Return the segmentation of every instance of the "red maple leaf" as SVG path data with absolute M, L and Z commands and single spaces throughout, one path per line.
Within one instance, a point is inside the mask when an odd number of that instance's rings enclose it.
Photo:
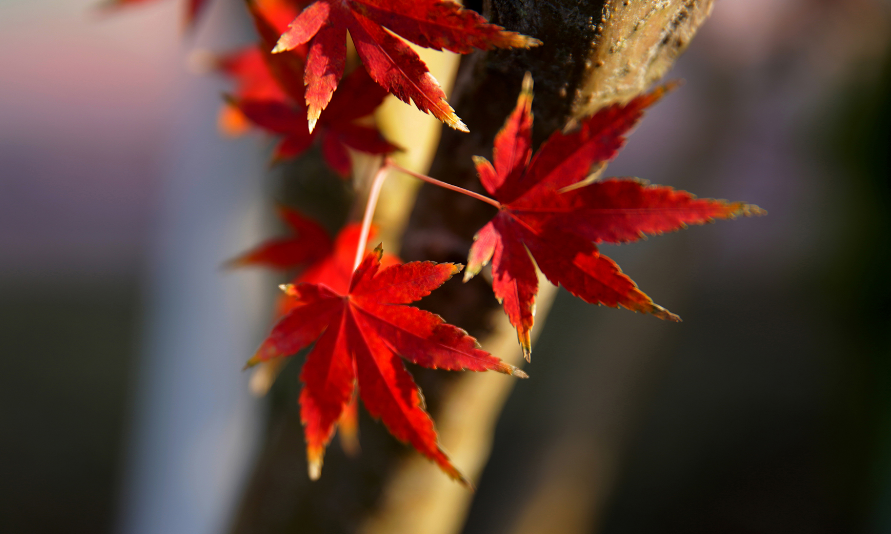
M 313 130 L 321 112 L 328 104 L 343 74 L 346 55 L 346 35 L 348 30 L 362 61 L 374 80 L 404 102 L 413 101 L 417 107 L 456 129 L 467 131 L 466 127 L 455 114 L 438 83 L 429 72 L 425 64 L 409 46 L 386 29 L 422 47 L 467 54 L 475 48 L 486 50 L 493 48 L 526 48 L 540 44 L 538 40 L 518 34 L 488 23 L 483 17 L 449 0 L 317 0 L 304 9 L 281 37 L 272 52 L 286 51 L 307 43 L 309 47 L 305 77 L 309 129 Z
M 358 223 L 349 223 L 340 231 L 334 241 L 333 248 L 308 266 L 293 280 L 293 284 L 302 283 L 324 284 L 342 295 L 348 291 L 356 252 L 361 236 L 362 225 Z M 354 394 L 350 402 L 343 412 L 338 422 L 338 434 L 342 448 L 349 454 L 354 455 L 358 453 L 358 397 Z M 299 301 L 285 294 L 279 299 L 276 311 L 277 317 L 282 317 L 299 305 Z M 380 260 L 381 267 L 402 264 L 398 257 L 384 252 Z M 287 360 L 275 359 L 264 363 L 274 366 L 268 370 L 274 377 L 280 369 L 280 365 Z M 368 241 L 372 240 L 377 232 L 373 225 L 369 230 Z
M 361 233 L 361 223 L 350 223 L 344 226 L 333 241 L 321 225 L 296 210 L 280 205 L 276 207 L 278 216 L 293 231 L 291 236 L 267 240 L 254 248 L 226 262 L 225 266 L 231 268 L 251 266 L 260 266 L 281 271 L 298 271 L 291 283 L 303 282 L 326 285 L 336 291 L 343 293 L 347 291 L 353 271 L 353 264 Z M 294 307 L 294 299 L 283 296 L 279 299 L 276 316 L 281 317 Z M 380 263 L 385 267 L 402 263 L 396 256 L 384 253 Z M 374 239 L 377 231 L 373 224 L 369 230 L 368 240 Z
M 344 82 L 342 91 L 319 121 L 320 129 L 310 132 L 307 126 L 303 81 L 304 51 L 300 48 L 281 54 L 272 54 L 270 50 L 287 24 L 297 14 L 292 3 L 281 0 L 252 0 L 247 3 L 260 38 L 260 45 L 223 56 L 216 61 L 217 68 L 235 79 L 236 86 L 233 96 L 229 97 L 220 119 L 222 129 L 231 134 L 241 133 L 245 128 L 245 123 L 252 123 L 266 131 L 284 137 L 274 150 L 273 161 L 279 161 L 295 157 L 309 148 L 316 138 L 320 138 L 323 157 L 330 167 L 343 177 L 349 177 L 351 165 L 347 147 L 366 153 L 387 154 L 399 148 L 386 141 L 376 128 L 356 123 L 357 119 L 370 115 L 386 97 L 387 92 L 371 80 L 363 69 L 357 68 Z
M 296 102 L 302 102 L 304 98 L 303 70 L 305 65 L 306 47 L 299 46 L 288 52 L 279 54 L 273 54 L 270 49 L 275 46 L 278 38 L 305 3 L 292 0 L 246 0 L 246 4 L 259 37 L 259 42 L 257 46 L 266 65 L 269 79 L 275 80 L 286 95 Z
M 234 93 L 239 99 L 283 101 L 288 98 L 271 74 L 260 48 L 252 46 L 214 58 L 214 67 L 234 80 L 236 85 Z M 221 130 L 230 135 L 240 135 L 247 131 L 251 124 L 248 118 L 234 105 L 226 103 L 221 111 L 218 122 Z
M 225 263 L 227 267 L 261 266 L 277 270 L 288 271 L 301 270 L 292 283 L 305 282 L 327 285 L 336 291 L 346 292 L 353 272 L 353 262 L 360 239 L 361 223 L 350 223 L 344 226 L 332 242 L 326 230 L 316 222 L 298 211 L 288 207 L 279 205 L 276 209 L 279 217 L 292 231 L 293 235 L 269 240 Z M 384 253 L 381 262 L 384 267 L 401 263 L 397 257 Z M 368 240 L 374 239 L 377 231 L 373 224 L 369 231 Z
M 349 404 L 355 388 L 370 414 L 380 419 L 395 437 L 410 444 L 437 464 L 451 477 L 464 483 L 470 484 L 452 464 L 438 444 L 433 422 L 424 409 L 421 394 L 399 357 L 419 365 L 450 370 L 495 371 L 526 378 L 525 373 L 478 348 L 477 341 L 458 328 L 446 323 L 437 315 L 405 305 L 425 297 L 460 270 L 461 266 L 449 263 L 415 262 L 381 268 L 380 259 L 383 251 L 379 248 L 367 255 L 353 274 L 347 291 L 337 291 L 323 284 L 302 283 L 286 286 L 286 293 L 295 299 L 295 308 L 278 322 L 247 365 L 292 355 L 316 341 L 304 364 L 301 375 L 304 386 L 300 396 L 301 416 L 305 429 L 310 477 L 314 479 L 320 475 L 324 451 L 343 412 Z
M 570 133 L 555 132 L 533 157 L 531 145 L 532 112 L 532 82 L 528 74 L 516 107 L 494 141 L 494 166 L 483 157 L 474 160 L 482 184 L 501 204 L 500 212 L 476 234 L 469 256 L 465 280 L 475 275 L 491 258 L 494 291 L 518 333 L 518 337 L 528 360 L 538 282 L 535 264 L 552 283 L 564 286 L 569 292 L 587 302 L 625 308 L 678 322 L 678 317 L 655 303 L 610 259 L 598 252 L 597 243 L 627 243 L 643 237 L 681 229 L 690 224 L 700 224 L 741 215 L 758 215 L 766 213 L 756 206 L 710 199 L 698 199 L 686 192 L 655 186 L 633 179 L 586 180 L 589 170 L 613 158 L 625 142 L 625 135 L 638 121 L 646 108 L 656 102 L 671 87 L 662 87 L 622 105 L 617 104 L 605 107 L 584 121 L 577 130 Z
M 290 100 L 230 98 L 229 103 L 236 108 L 251 122 L 271 133 L 284 136 L 274 151 L 273 158 L 276 162 L 298 156 L 307 150 L 318 136 L 321 141 L 321 150 L 326 163 L 342 177 L 348 177 L 351 169 L 351 162 L 347 148 L 371 154 L 387 154 L 400 149 L 385 140 L 376 128 L 356 123 L 356 119 L 370 115 L 380 104 L 387 93 L 370 79 L 364 69 L 358 68 L 342 83 L 342 89 L 332 100 L 332 104 L 320 118 L 318 128 L 310 132 L 307 125 L 305 107 Z
M 238 99 L 283 102 L 291 100 L 302 103 L 304 93 L 302 75 L 306 50 L 303 46 L 284 54 L 271 54 L 270 49 L 298 11 L 296 4 L 289 0 L 249 0 L 246 4 L 260 38 L 260 43 L 218 57 L 213 60 L 213 67 L 233 79 L 236 85 L 233 93 Z M 249 127 L 249 121 L 236 106 L 227 103 L 224 107 L 219 120 L 222 131 L 234 135 L 242 134 Z
M 293 232 L 292 236 L 269 240 L 227 262 L 227 267 L 262 266 L 278 270 L 287 270 L 299 268 L 319 261 L 332 251 L 332 242 L 326 230 L 316 222 L 293 209 L 281 205 L 276 207 L 278 216 Z
M 361 224 L 355 223 L 348 224 L 340 231 L 332 244 L 324 228 L 295 210 L 278 205 L 278 215 L 294 232 L 293 236 L 268 241 L 227 263 L 230 267 L 263 266 L 277 270 L 300 271 L 293 280 L 294 284 L 303 282 L 326 285 L 337 292 L 344 293 L 348 290 L 355 253 L 360 240 Z M 348 454 L 355 455 L 358 451 L 358 424 L 357 399 L 354 395 L 350 403 L 344 410 L 338 423 L 341 446 Z M 287 360 L 280 358 L 265 361 L 251 379 L 251 390 L 260 396 L 267 392 L 283 368 Z M 278 319 L 282 317 L 299 305 L 296 300 L 284 294 L 278 299 L 275 314 Z M 397 257 L 385 253 L 381 259 L 381 265 L 385 267 L 402 263 Z M 373 238 L 377 230 L 372 226 L 369 231 L 369 239 Z

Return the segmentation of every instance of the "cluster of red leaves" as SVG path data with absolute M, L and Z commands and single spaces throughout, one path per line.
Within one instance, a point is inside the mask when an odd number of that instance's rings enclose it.
M 355 426 L 355 389 L 373 416 L 379 417 L 397 438 L 411 443 L 453 477 L 464 480 L 438 446 L 432 422 L 424 410 L 419 392 L 396 355 L 433 368 L 500 371 L 525 377 L 522 372 L 479 349 L 474 339 L 432 314 L 403 305 L 423 297 L 461 269 L 452 264 L 412 263 L 396 267 L 381 252 L 368 256 L 354 275 L 351 261 L 360 236 L 356 225 L 347 226 L 333 245 L 319 225 L 290 210 L 280 209 L 280 214 L 298 236 L 266 243 L 231 262 L 235 265 L 264 265 L 279 269 L 303 268 L 279 306 L 280 320 L 248 365 L 281 360 L 320 338 L 303 368 L 301 407 L 306 430 L 311 476 L 319 476 L 324 448 L 339 421 L 342 434 Z M 318 134 L 326 162 L 343 177 L 349 174 L 350 162 L 346 147 L 371 153 L 389 153 L 397 148 L 381 138 L 376 129 L 354 122 L 373 112 L 389 91 L 459 129 L 466 129 L 446 102 L 444 93 L 415 53 L 380 24 L 422 46 L 467 53 L 476 48 L 534 46 L 539 42 L 489 24 L 480 16 L 449 1 L 349 0 L 344 2 L 314 1 L 298 16 L 291 16 L 294 4 L 286 0 L 248 0 L 248 6 L 260 37 L 259 45 L 219 58 L 217 67 L 235 80 L 235 92 L 228 98 L 221 123 L 228 132 L 240 133 L 248 122 L 282 138 L 273 155 L 276 161 L 305 152 Z M 348 29 L 364 64 L 343 80 Z M 282 26 L 293 19 L 286 32 Z
M 265 243 L 230 262 L 232 266 L 259 265 L 298 272 L 278 305 L 279 320 L 247 365 L 272 365 L 314 344 L 302 369 L 301 416 L 305 427 L 310 476 L 319 477 L 325 449 L 338 425 L 348 439 L 356 439 L 356 398 L 400 440 L 410 443 L 454 478 L 468 484 L 440 447 L 419 391 L 401 359 L 433 369 L 495 371 L 526 378 L 523 372 L 480 349 L 475 339 L 433 314 L 411 306 L 461 270 L 461 265 L 414 262 L 403 264 L 376 248 L 354 269 L 354 257 L 362 237 L 359 225 L 348 225 L 333 242 L 319 225 L 294 211 L 282 207 L 278 213 L 296 235 Z M 476 234 L 465 275 L 467 281 L 492 261 L 493 289 L 516 331 L 528 360 L 539 269 L 549 280 L 588 302 L 626 308 L 677 322 L 679 318 L 656 304 L 597 247 L 602 243 L 618 244 L 719 219 L 764 213 L 758 206 L 708 199 L 631 179 L 598 180 L 590 169 L 602 169 L 616 154 L 645 109 L 660 99 L 670 86 L 602 109 L 568 133 L 555 132 L 536 154 L 532 154 L 532 82 L 528 75 L 514 111 L 494 140 L 493 164 L 481 157 L 474 160 L 483 187 L 494 197 L 500 212 Z M 465 54 L 475 49 L 526 48 L 541 44 L 537 39 L 510 32 L 449 0 L 246 0 L 260 37 L 258 45 L 218 58 L 217 67 L 236 82 L 220 122 L 227 131 L 240 134 L 249 123 L 282 138 L 275 151 L 275 160 L 298 156 L 319 138 L 325 161 L 340 174 L 348 177 L 351 165 L 347 147 L 377 155 L 397 150 L 374 128 L 358 121 L 372 113 L 389 92 L 457 129 L 467 131 L 423 62 L 396 34 L 419 46 Z M 348 31 L 363 64 L 341 81 L 345 71 Z M 191 24 L 206 0 L 188 0 L 188 19 Z M 134 4 L 149 0 L 110 0 L 112 5 Z
M 363 63 L 373 79 L 388 91 L 404 102 L 413 101 L 420 110 L 431 114 L 448 125 L 462 131 L 468 130 L 447 102 L 444 93 L 426 65 L 410 47 L 386 30 L 394 33 L 421 47 L 467 54 L 475 48 L 483 50 L 494 48 L 527 48 L 541 44 L 539 40 L 508 31 L 489 23 L 480 15 L 449 0 L 317 0 L 303 10 L 277 42 L 273 52 L 284 52 L 305 44 L 309 46 L 305 76 L 309 126 L 311 131 L 323 110 L 328 106 L 343 74 L 346 56 L 347 30 Z
M 591 168 L 601 168 L 624 145 L 626 133 L 640 120 L 644 109 L 656 102 L 670 87 L 664 86 L 622 105 L 616 104 L 603 108 L 570 133 L 555 132 L 533 157 L 531 144 L 532 114 L 532 81 L 528 74 L 516 107 L 494 140 L 494 166 L 483 157 L 474 158 L 482 185 L 502 205 L 499 213 L 477 233 L 469 255 L 465 281 L 475 275 L 492 259 L 493 289 L 518 333 L 518 337 L 528 360 L 538 282 L 535 264 L 548 279 L 587 302 L 625 308 L 677 322 L 680 318 L 657 305 L 609 258 L 599 253 L 597 243 L 624 243 L 698 224 L 744 215 L 759 215 L 765 212 L 756 206 L 710 199 L 696 199 L 692 194 L 631 179 L 586 179 Z
M 470 484 L 452 464 L 439 446 L 432 420 L 424 409 L 422 397 L 400 358 L 434 369 L 485 371 L 490 370 L 525 377 L 523 372 L 478 348 L 476 340 L 457 327 L 447 324 L 437 315 L 406 305 L 422 298 L 460 271 L 460 265 L 414 262 L 381 268 L 382 249 L 368 254 L 353 274 L 348 289 L 340 292 L 323 283 L 302 283 L 286 286 L 286 294 L 294 300 L 292 310 L 277 323 L 268 337 L 249 361 L 248 366 L 295 353 L 315 342 L 300 373 L 304 386 L 300 398 L 302 420 L 305 426 L 310 476 L 315 479 L 320 475 L 324 451 L 345 409 L 349 406 L 355 388 L 371 415 L 382 420 L 394 437 L 412 445 L 435 462 L 450 476 L 465 483 Z
M 388 154 L 399 148 L 384 139 L 376 128 L 355 122 L 373 113 L 387 95 L 385 90 L 373 82 L 364 69 L 358 67 L 344 80 L 342 87 L 318 122 L 318 127 L 311 131 L 307 122 L 307 111 L 303 103 L 305 90 L 303 83 L 306 51 L 299 47 L 285 53 L 272 54 L 271 50 L 278 37 L 296 13 L 293 5 L 282 0 L 267 0 L 260 2 L 255 0 L 247 3 L 261 40 L 258 45 L 221 57 L 217 62 L 218 68 L 235 80 L 236 87 L 232 96 L 227 97 L 228 106 L 223 111 L 222 127 L 231 133 L 239 133 L 246 121 L 269 133 L 283 137 L 274 150 L 273 161 L 279 161 L 295 157 L 306 151 L 316 139 L 320 138 L 323 157 L 329 166 L 342 177 L 348 177 L 351 169 L 351 161 L 346 147 L 369 154 Z
M 444 93 L 423 62 L 409 46 L 386 30 L 391 31 L 420 46 L 465 54 L 477 49 L 529 47 L 540 45 L 540 41 L 491 25 L 480 15 L 449 0 L 316 0 L 297 13 L 308 2 L 299 0 L 245 0 L 261 38 L 257 49 L 247 49 L 219 58 L 218 68 L 234 78 L 237 86 L 234 95 L 227 97 L 228 105 L 221 122 L 228 132 L 237 133 L 243 130 L 245 121 L 282 138 L 274 153 L 274 161 L 295 157 L 304 152 L 313 142 L 319 126 L 323 156 L 332 169 L 346 178 L 352 165 L 346 147 L 372 154 L 386 154 L 399 149 L 381 137 L 377 129 L 354 122 L 372 113 L 390 92 L 407 104 L 411 99 L 420 110 L 430 113 L 450 126 L 463 131 L 468 130 L 448 104 Z M 348 30 L 366 69 L 358 68 L 343 81 L 347 54 L 346 39 Z M 206 0 L 189 0 L 189 24 L 204 4 Z M 111 0 L 113 5 L 141 3 L 150 0 Z
M 304 386 L 300 399 L 302 418 L 306 428 L 311 477 L 319 477 L 324 450 L 337 424 L 353 440 L 356 416 L 354 389 L 358 391 L 370 414 L 381 419 L 395 437 L 410 443 L 441 466 L 450 476 L 467 483 L 439 447 L 432 421 L 425 411 L 419 391 L 397 356 L 430 368 L 479 371 L 492 370 L 523 377 L 525 373 L 479 349 L 475 339 L 433 314 L 403 305 L 424 297 L 460 270 L 461 266 L 428 262 L 400 263 L 395 257 L 384 255 L 380 249 L 366 256 L 362 265 L 354 273 L 352 263 L 360 237 L 358 225 L 346 225 L 333 244 L 323 228 L 294 210 L 279 207 L 279 214 L 295 235 L 266 242 L 229 262 L 230 267 L 258 265 L 280 270 L 302 269 L 288 287 L 277 311 L 281 319 L 247 365 L 282 361 L 321 337 L 306 360 L 301 376 Z
M 573 133 L 555 133 L 533 157 L 531 145 L 532 78 L 527 77 L 515 109 L 494 141 L 494 165 L 483 158 L 474 159 L 484 188 L 500 202 L 499 214 L 478 232 L 469 256 L 467 280 L 491 260 L 493 265 L 493 288 L 516 330 L 528 359 L 538 281 L 536 263 L 548 279 L 588 302 L 622 307 L 675 321 L 680 319 L 652 301 L 610 259 L 598 252 L 597 243 L 624 243 L 716 219 L 764 213 L 755 205 L 694 198 L 691 194 L 630 179 L 598 181 L 587 173 L 613 158 L 644 111 L 666 92 L 666 86 L 624 104 L 608 106 L 581 123 Z M 313 283 L 298 283 L 285 290 L 292 299 L 289 310 L 250 361 L 250 365 L 290 355 L 319 339 L 304 365 L 301 410 L 306 430 L 311 477 L 319 476 L 324 450 L 338 422 L 348 410 L 356 387 L 371 415 L 378 416 L 396 437 L 411 444 L 453 477 L 464 481 L 437 444 L 432 422 L 423 410 L 417 389 L 399 360 L 400 356 L 423 366 L 456 370 L 496 370 L 514 375 L 522 372 L 477 348 L 474 339 L 430 313 L 403 306 L 428 294 L 459 270 L 459 266 L 426 262 L 389 267 L 378 273 L 381 252 L 367 256 L 347 287 L 345 281 L 352 250 L 345 250 L 336 279 L 315 278 Z M 268 243 L 238 260 L 242 263 L 263 263 L 279 267 L 305 261 L 330 245 L 319 245 L 318 231 L 304 231 L 291 223 L 301 238 Z
M 419 56 L 392 32 L 421 47 L 467 54 L 474 49 L 487 50 L 494 48 L 530 48 L 541 44 L 540 40 L 505 30 L 499 26 L 488 23 L 484 17 L 449 0 L 276 0 L 275 3 L 293 8 L 306 6 L 300 14 L 290 17 L 292 21 L 288 29 L 278 29 L 271 44 L 261 28 L 261 45 L 264 53 L 271 51 L 278 53 L 308 48 L 305 69 L 298 69 L 307 88 L 305 95 L 306 108 L 303 113 L 308 124 L 307 135 L 314 130 L 323 110 L 334 103 L 332 97 L 345 71 L 348 32 L 365 67 L 378 85 L 404 102 L 413 101 L 418 108 L 433 115 L 450 126 L 463 131 L 468 131 L 446 100 L 446 95 Z M 205 6 L 207 0 L 188 0 L 187 23 L 192 26 L 198 12 Z M 109 0 L 111 6 L 145 3 L 151 0 Z M 245 0 L 256 17 L 257 2 L 268 3 L 272 0 Z M 276 133 L 291 134 L 295 132 L 272 130 Z

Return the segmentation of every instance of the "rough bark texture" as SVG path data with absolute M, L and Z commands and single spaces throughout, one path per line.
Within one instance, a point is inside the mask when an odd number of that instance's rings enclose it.
M 486 0 L 481 3 L 466 2 L 467 7 L 479 9 L 494 23 L 543 40 L 544 46 L 525 51 L 496 51 L 467 55 L 462 61 L 450 101 L 470 129 L 469 135 L 445 128 L 429 175 L 474 190 L 481 190 L 470 156 L 491 156 L 492 139 L 515 103 L 524 73 L 530 71 L 535 81 L 533 141 L 537 147 L 548 135 L 609 102 L 628 98 L 661 77 L 690 40 L 711 9 L 712 0 Z M 279 388 L 264 452 L 240 508 L 233 531 L 237 533 L 298 532 L 443 533 L 460 531 L 472 494 L 451 481 L 418 455 L 395 442 L 377 425 L 364 418 L 361 423 L 363 455 L 356 461 L 345 460 L 336 445 L 330 446 L 321 480 L 311 484 L 306 477 L 302 435 L 296 403 L 298 362 L 292 362 L 289 376 L 281 377 L 292 386 Z M 489 454 L 494 424 L 514 379 L 470 373 L 449 373 L 413 368 L 412 372 L 424 392 L 445 446 L 457 466 L 472 479 L 477 479 Z M 403 259 L 464 262 L 474 233 L 495 213 L 490 206 L 439 188 L 424 186 L 420 191 L 403 239 Z M 421 304 L 480 338 L 484 347 L 514 364 L 521 358 L 516 338 L 482 276 L 465 285 L 455 278 Z M 555 291 L 545 284 L 539 296 L 536 331 L 540 331 Z
M 585 71 L 582 77 L 582 83 L 576 92 L 572 106 L 573 118 L 587 116 L 607 103 L 628 99 L 661 78 L 671 67 L 710 12 L 713 4 L 712 0 L 638 1 L 609 1 L 602 12 L 597 28 L 596 44 L 584 63 Z

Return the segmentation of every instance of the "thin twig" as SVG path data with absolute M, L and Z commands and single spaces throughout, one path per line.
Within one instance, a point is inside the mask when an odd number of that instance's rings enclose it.
M 458 192 L 476 199 L 487 203 L 500 209 L 502 205 L 494 199 L 488 197 L 468 190 L 454 185 L 449 184 L 428 176 L 414 172 L 389 161 L 389 166 L 394 169 L 414 177 L 421 180 L 443 188 Z
M 374 213 L 380 194 L 383 184 L 387 175 L 388 168 L 393 165 L 386 159 L 374 176 L 367 202 L 361 230 L 353 270 L 357 269 L 363 258 Z

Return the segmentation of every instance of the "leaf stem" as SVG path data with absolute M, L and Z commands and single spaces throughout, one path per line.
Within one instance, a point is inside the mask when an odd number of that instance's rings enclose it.
M 502 207 L 500 203 L 493 199 L 457 186 L 449 184 L 428 176 L 411 171 L 389 161 L 385 164 L 392 168 L 421 180 L 443 188 L 458 192 L 496 207 L 500 209 Z
M 353 270 L 357 269 L 363 258 L 374 213 L 387 172 L 392 164 L 386 159 L 374 176 L 368 198 L 362 224 Z

